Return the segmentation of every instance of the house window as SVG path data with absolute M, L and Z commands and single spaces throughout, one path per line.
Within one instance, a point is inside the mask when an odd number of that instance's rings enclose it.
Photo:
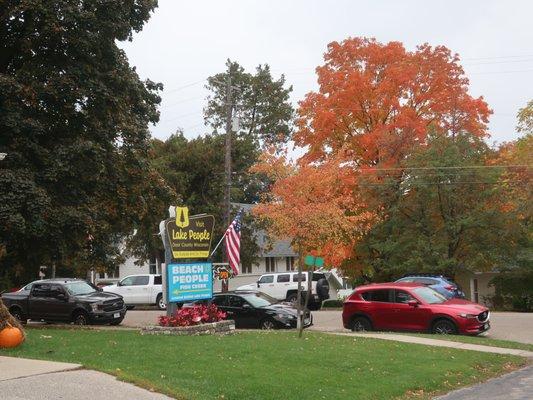
M 276 264 L 275 257 L 266 257 L 265 260 L 266 268 L 266 272 L 275 272 L 276 268 Z
M 286 271 L 293 271 L 294 269 L 294 257 L 286 257 Z
M 249 265 L 241 265 L 241 269 L 243 274 L 248 274 L 252 272 L 252 268 L 251 264 L 247 264 Z
M 149 260 L 149 273 L 152 274 L 156 274 L 157 272 L 157 261 L 156 257 L 151 256 Z

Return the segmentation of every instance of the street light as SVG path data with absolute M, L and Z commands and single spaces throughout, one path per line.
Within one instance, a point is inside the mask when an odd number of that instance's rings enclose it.
M 7 153 L 0 153 L 0 161 L 4 160 L 7 155 Z

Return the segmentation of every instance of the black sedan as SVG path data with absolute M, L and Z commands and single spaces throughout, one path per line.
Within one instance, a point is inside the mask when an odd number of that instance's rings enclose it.
M 297 328 L 297 310 L 291 304 L 285 303 L 281 303 L 277 300 L 263 293 L 255 291 L 240 291 L 236 292 L 228 292 L 215 294 L 212 301 L 218 308 L 227 313 L 227 319 L 233 319 L 237 328 L 283 329 Z M 307 310 L 304 316 L 304 327 L 312 326 L 312 314 Z

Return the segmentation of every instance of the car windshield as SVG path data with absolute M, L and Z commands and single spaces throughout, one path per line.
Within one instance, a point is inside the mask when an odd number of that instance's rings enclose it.
M 417 287 L 413 289 L 414 293 L 421 298 L 426 302 L 430 304 L 434 304 L 441 303 L 445 302 L 447 299 L 439 293 L 432 289 L 428 287 Z
M 254 307 L 258 308 L 259 307 L 263 307 L 268 306 L 274 304 L 278 302 L 276 299 L 263 293 L 254 293 L 252 294 L 248 294 L 241 296 L 245 299 Z
M 65 285 L 67 290 L 70 295 L 83 295 L 93 293 L 97 291 L 94 287 L 90 285 L 86 282 L 80 281 L 76 281 L 78 282 L 72 282 Z

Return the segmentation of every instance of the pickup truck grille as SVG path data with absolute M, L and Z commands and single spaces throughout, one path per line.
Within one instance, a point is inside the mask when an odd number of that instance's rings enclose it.
M 109 300 L 104 302 L 103 307 L 103 311 L 107 312 L 114 311 L 122 310 L 124 306 L 124 303 L 122 299 L 117 299 L 115 300 Z
M 489 311 L 487 311 L 480 313 L 477 317 L 478 321 L 481 322 L 486 322 L 489 318 Z

